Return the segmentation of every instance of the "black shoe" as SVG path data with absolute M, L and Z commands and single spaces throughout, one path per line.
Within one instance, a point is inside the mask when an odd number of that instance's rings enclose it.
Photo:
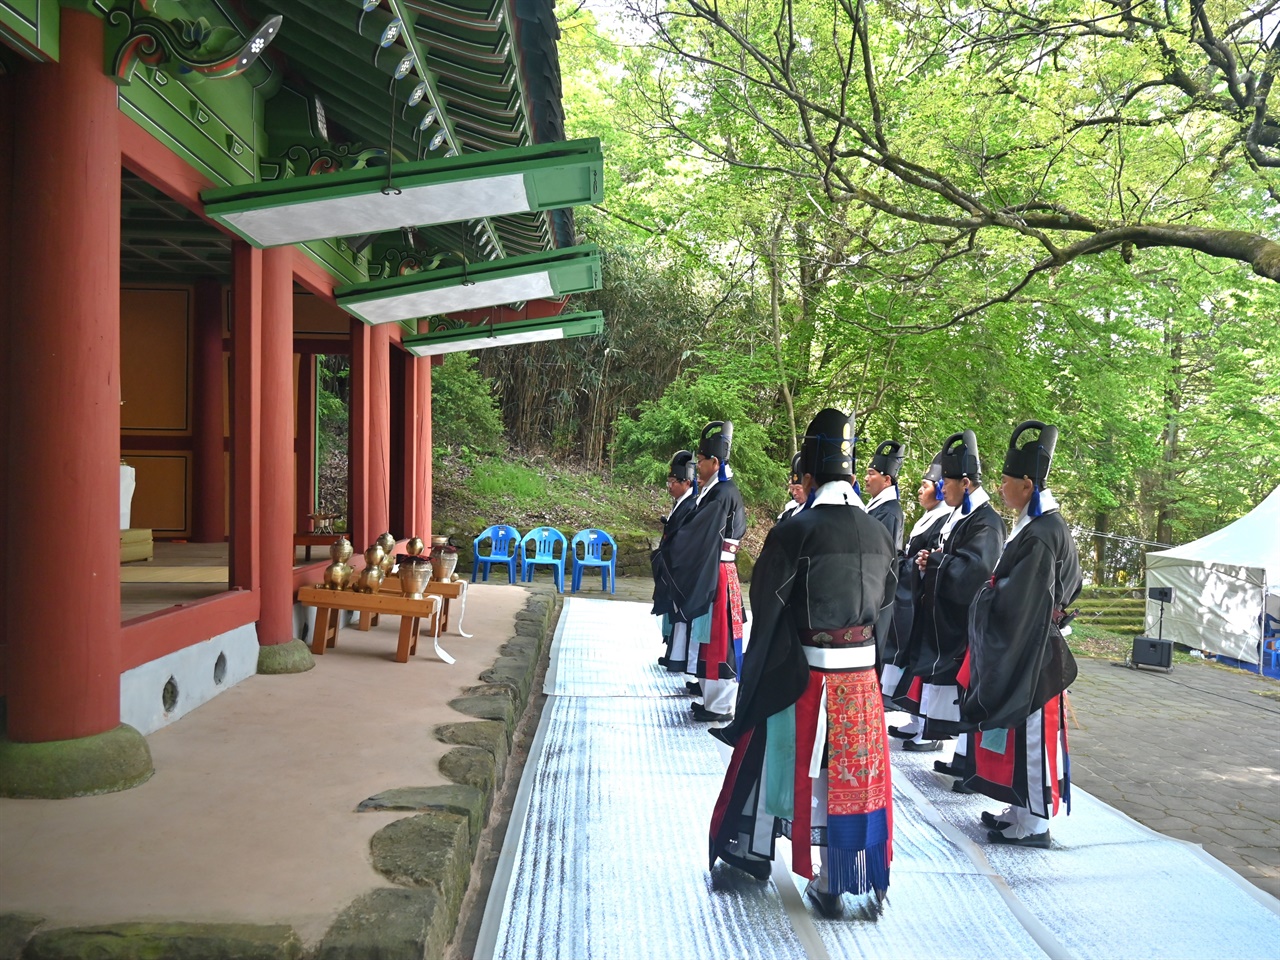
M 664 656 L 660 656 L 657 660 L 657 665 L 670 669 L 670 660 Z
M 955 793 L 969 795 L 975 794 L 977 791 L 965 785 L 962 779 L 956 779 L 952 784 L 951 790 Z
M 1049 831 L 1020 838 L 1010 838 L 1000 831 L 992 829 L 987 832 L 988 839 L 992 844 L 1032 848 L 1051 849 L 1051 840 Z
M 942 749 L 943 741 L 931 740 L 922 741 L 908 740 L 903 742 L 902 749 L 908 752 L 936 752 Z
M 981 823 L 989 829 L 997 831 L 1002 831 L 1012 825 L 1012 822 L 999 819 L 996 815 L 984 810 L 980 817 Z
M 687 662 L 685 661 L 681 661 L 667 660 L 664 665 L 667 671 L 669 672 L 682 674 L 686 672 Z
M 822 915 L 830 919 L 838 919 L 842 916 L 844 911 L 842 898 L 839 894 L 824 893 L 817 888 L 816 881 L 811 880 L 805 888 L 805 896 L 811 901 Z
M 692 695 L 697 696 L 702 695 L 702 690 L 699 683 L 691 681 L 686 681 L 685 686 L 686 692 Z
M 694 720 L 705 722 L 716 722 L 729 721 L 733 718 L 732 714 L 722 714 L 707 710 L 702 704 L 692 704 L 692 715 Z
M 772 867 L 772 861 L 753 858 L 739 857 L 730 865 L 747 873 L 758 881 L 765 882 L 770 879 Z
M 953 762 L 939 761 L 934 761 L 934 771 L 952 777 L 961 778 L 965 776 L 964 770 Z
M 887 729 L 889 736 L 905 740 L 911 740 L 917 735 L 919 731 L 905 732 L 902 727 L 890 726 Z

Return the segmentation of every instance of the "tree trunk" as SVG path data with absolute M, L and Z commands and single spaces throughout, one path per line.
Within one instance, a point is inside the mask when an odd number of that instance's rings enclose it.
M 1171 362 L 1169 378 L 1165 392 L 1166 423 L 1163 439 L 1163 460 L 1158 499 L 1156 541 L 1162 544 L 1173 544 L 1172 523 L 1176 507 L 1174 483 L 1176 478 L 1176 462 L 1178 454 L 1179 420 L 1181 397 L 1178 378 L 1181 371 L 1183 340 L 1181 333 L 1174 333 L 1171 328 L 1166 328 L 1165 340 Z
M 1102 586 L 1106 584 L 1106 545 L 1107 539 L 1105 535 L 1109 530 L 1109 513 L 1098 510 L 1095 514 L 1094 561 L 1094 569 L 1093 580 L 1095 586 Z
M 793 399 L 788 382 L 782 349 L 782 337 L 780 311 L 781 282 L 778 246 L 779 235 L 783 224 L 779 222 L 770 241 L 768 260 L 769 264 L 770 298 L 773 343 L 779 370 L 779 382 L 782 395 L 787 411 L 792 444 L 790 449 L 797 450 L 798 440 L 796 420 Z

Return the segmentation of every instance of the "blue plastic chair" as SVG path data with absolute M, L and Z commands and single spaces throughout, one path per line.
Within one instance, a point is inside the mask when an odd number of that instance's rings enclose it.
M 522 582 L 532 582 L 535 565 L 548 565 L 552 567 L 555 583 L 558 591 L 563 594 L 564 584 L 564 569 L 568 548 L 567 538 L 560 531 L 550 527 L 539 527 L 527 532 L 520 543 L 522 556 L 521 575 Z M 555 556 L 557 543 L 560 548 L 559 557 Z
M 1260 672 L 1262 672 L 1262 661 L 1269 656 L 1270 660 L 1270 667 L 1273 671 L 1280 667 L 1280 620 L 1270 614 L 1265 614 L 1262 656 L 1260 660 Z
M 481 573 L 483 582 L 487 582 L 491 565 L 496 564 L 507 567 L 510 584 L 517 582 L 516 566 L 520 558 L 520 535 L 517 529 L 511 526 L 499 524 L 488 527 L 474 541 L 475 559 L 471 579 L 475 583 L 477 571 Z M 480 543 L 487 539 L 491 541 L 490 553 L 486 556 L 480 553 Z
M 591 567 L 600 568 L 602 579 L 602 591 L 607 589 L 611 594 L 616 593 L 616 568 L 617 546 L 613 538 L 605 531 L 593 528 L 580 531 L 572 538 L 570 549 L 574 563 L 572 573 L 572 591 L 576 593 L 580 589 L 584 568 Z M 603 558 L 603 549 L 607 544 L 610 548 L 608 559 Z M 580 544 L 583 548 L 583 556 L 579 556 L 578 548 Z

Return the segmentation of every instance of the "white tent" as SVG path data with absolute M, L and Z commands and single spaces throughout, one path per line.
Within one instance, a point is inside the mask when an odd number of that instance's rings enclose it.
M 1163 637 L 1184 645 L 1258 664 L 1264 612 L 1280 593 L 1280 487 L 1246 516 L 1203 538 L 1169 550 L 1146 553 L 1147 587 L 1173 587 L 1173 603 L 1164 605 Z M 1146 634 L 1156 637 L 1161 604 L 1148 599 L 1146 610 Z

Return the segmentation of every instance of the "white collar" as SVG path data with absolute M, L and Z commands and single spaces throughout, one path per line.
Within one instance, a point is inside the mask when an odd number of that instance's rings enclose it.
M 1006 540 L 1006 545 L 1014 539 L 1035 518 L 1028 515 L 1030 501 L 1021 511 L 1015 524 Z M 1058 511 L 1058 504 L 1049 489 L 1045 488 L 1040 493 L 1041 515 Z
M 868 511 L 884 503 L 899 500 L 899 492 L 896 484 L 891 484 L 883 489 L 867 503 L 866 508 Z
M 717 474 L 704 486 L 700 487 L 697 497 L 696 504 L 700 504 L 706 493 L 721 480 Z M 726 480 L 733 478 L 734 474 L 732 467 L 724 463 L 723 468 Z
M 990 499 L 989 495 L 984 488 L 979 487 L 969 492 L 970 510 L 968 514 L 963 513 L 963 506 L 956 507 L 942 528 L 941 537 L 942 543 L 946 542 L 955 526 L 965 517 L 970 515 L 982 505 L 989 503 Z
M 778 521 L 786 517 L 800 509 L 803 506 L 792 498 L 788 502 L 784 507 L 778 517 Z
M 842 480 L 828 482 L 820 486 L 808 506 L 827 505 L 837 505 L 854 506 L 865 511 L 867 509 L 850 482 Z
M 951 509 L 942 501 L 938 501 L 935 506 L 927 511 L 916 521 L 907 538 L 908 541 L 927 530 L 945 518 Z
M 677 508 L 687 499 L 693 494 L 693 488 L 691 485 L 674 503 L 672 506 L 671 512 L 668 516 L 674 513 Z

